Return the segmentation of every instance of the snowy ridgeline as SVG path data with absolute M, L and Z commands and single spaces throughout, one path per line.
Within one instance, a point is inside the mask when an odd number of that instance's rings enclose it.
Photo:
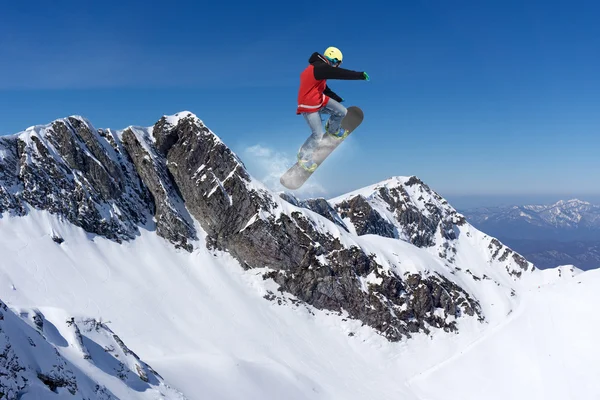
M 493 317 L 493 313 L 506 314 L 513 308 L 513 301 L 500 301 L 504 309 L 491 311 L 478 297 L 490 287 L 500 297 L 514 296 L 514 282 L 534 271 L 533 265 L 497 241 L 472 229 L 454 209 L 416 177 L 401 177 L 349 194 L 348 198 L 339 202 L 320 199 L 323 209 L 306 207 L 296 201 L 282 198 L 251 177 L 239 158 L 192 113 L 183 112 L 173 116 L 164 116 L 152 127 L 132 127 L 119 131 L 96 129 L 83 117 L 69 117 L 41 126 L 36 126 L 0 141 L 2 152 L 0 210 L 14 216 L 25 216 L 32 207 L 58 215 L 91 234 L 105 237 L 118 243 L 134 240 L 145 230 L 151 230 L 174 245 L 191 253 L 196 249 L 226 250 L 246 269 L 266 268 L 265 277 L 276 282 L 281 290 L 316 308 L 339 312 L 343 310 L 395 341 L 419 332 L 429 333 L 432 328 L 456 331 L 458 318 L 475 318 L 482 322 Z M 205 236 L 204 243 L 198 241 L 198 235 Z M 408 255 L 415 251 L 420 255 L 415 258 Z
M 594 334 L 600 327 L 600 319 L 595 311 L 600 275 L 595 270 L 583 273 L 570 266 L 536 272 L 537 279 L 519 287 L 518 301 L 508 293 L 503 301 L 489 284 L 478 300 L 492 312 L 488 324 L 465 318 L 458 319 L 459 334 L 434 330 L 429 334 L 414 334 L 412 338 L 398 343 L 385 340 L 377 331 L 347 316 L 315 309 L 286 294 L 280 294 L 278 303 L 265 300 L 279 288 L 272 280 L 264 280 L 260 271 L 240 269 L 239 263 L 226 254 L 198 251 L 191 255 L 147 231 L 134 242 L 119 244 L 103 238 L 90 239 L 86 232 L 45 212 L 33 211 L 26 216 L 0 219 L 0 251 L 3 255 L 0 272 L 0 295 L 7 303 L 25 305 L 2 310 L 0 341 L 2 348 L 2 371 L 11 370 L 11 375 L 0 375 L 0 388 L 23 388 L 32 398 L 102 398 L 96 393 L 123 399 L 172 398 L 205 399 L 329 399 L 333 398 L 358 399 L 458 400 L 475 399 L 526 399 L 541 397 L 545 399 L 592 398 L 600 394 L 596 362 L 600 354 Z M 407 244 L 405 248 L 393 250 L 403 255 L 404 263 L 419 266 L 422 259 L 433 265 L 426 251 Z M 59 243 L 51 239 L 57 231 L 65 241 Z M 390 239 L 381 238 L 380 248 L 391 245 Z M 78 384 L 75 397 L 68 390 Z M 505 305 L 514 305 L 505 316 Z
M 4 399 L 31 398 L 49 398 L 62 397 L 76 399 L 108 399 L 128 398 L 128 393 L 134 391 L 140 394 L 139 398 L 158 398 L 183 399 L 181 394 L 164 383 L 163 379 L 148 365 L 139 359 L 106 324 L 94 319 L 78 318 L 70 317 L 65 311 L 57 309 L 11 309 L 0 300 L 0 397 Z
M 571 230 L 578 229 L 591 231 L 600 230 L 600 205 L 595 205 L 588 202 L 576 199 L 572 199 L 567 201 L 562 200 L 550 205 L 539 205 L 507 206 L 489 207 L 475 208 L 466 210 L 471 220 L 477 224 L 490 223 L 499 224 L 507 224 L 520 222 L 534 226 L 550 229 L 562 229 L 566 231 Z
M 542 272 L 499 241 L 472 227 L 454 208 L 416 177 L 396 177 L 335 199 L 300 201 L 289 195 L 277 195 L 252 178 L 237 157 L 191 113 L 163 117 L 154 127 L 98 131 L 82 118 L 69 118 L 0 140 L 0 297 L 6 304 L 0 326 L 9 375 L 0 375 L 0 386 L 34 395 L 70 397 L 73 390 L 78 398 L 161 398 L 218 399 L 443 399 L 568 398 L 569 390 L 585 399 L 600 393 L 592 360 L 600 353 L 586 332 L 600 327 L 592 306 L 598 277 L 567 266 Z M 585 371 L 564 368 L 579 362 L 589 366 Z M 584 344 L 567 339 L 571 334 L 582 338 Z M 549 346 L 560 341 L 568 351 Z

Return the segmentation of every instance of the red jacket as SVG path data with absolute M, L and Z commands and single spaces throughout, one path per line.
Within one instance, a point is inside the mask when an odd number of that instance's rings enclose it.
M 365 80 L 363 72 L 353 71 L 330 65 L 324 57 L 315 51 L 309 59 L 309 65 L 304 69 L 300 75 L 300 85 L 298 93 L 298 104 L 296 114 L 300 114 L 304 112 L 316 112 L 323 108 L 328 102 L 330 98 L 340 102 L 343 100 L 329 88 L 325 80 L 329 79 L 360 80 Z

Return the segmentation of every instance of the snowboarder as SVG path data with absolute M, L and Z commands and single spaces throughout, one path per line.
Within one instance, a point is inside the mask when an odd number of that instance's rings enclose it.
M 342 53 L 337 47 L 328 47 L 322 55 L 317 52 L 313 53 L 308 60 L 309 64 L 300 75 L 300 85 L 298 95 L 297 115 L 303 115 L 310 128 L 312 133 L 298 151 L 298 163 L 309 172 L 313 172 L 319 165 L 312 160 L 313 152 L 325 133 L 337 138 L 342 139 L 346 137 L 346 133 L 340 124 L 348 110 L 340 103 L 344 100 L 329 88 L 326 79 L 355 80 L 370 80 L 369 75 L 365 72 L 361 72 L 340 68 L 343 57 Z M 323 130 L 321 114 L 330 114 Z

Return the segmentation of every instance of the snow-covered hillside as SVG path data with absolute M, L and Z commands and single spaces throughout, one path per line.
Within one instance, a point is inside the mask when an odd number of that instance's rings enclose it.
M 595 271 L 583 272 L 570 267 L 541 271 L 495 239 L 475 229 L 441 197 L 415 177 L 398 177 L 329 201 L 320 198 L 305 202 L 272 193 L 248 174 L 239 158 L 190 112 L 162 118 L 154 127 L 131 127 L 121 131 L 97 130 L 85 119 L 71 118 L 35 128 L 0 141 L 0 299 L 6 304 L 0 326 L 0 370 L 16 364 L 16 378 L 0 374 L 0 388 L 16 388 L 22 398 L 72 398 L 67 386 L 57 388 L 47 378 L 52 365 L 62 365 L 80 398 L 93 397 L 93 389 L 118 398 L 257 399 L 531 399 L 593 398 L 600 395 L 600 384 L 591 378 L 599 372 L 592 361 L 600 356 L 600 349 L 588 334 L 600 328 L 600 319 L 592 309 L 600 278 Z M 581 361 L 582 369 L 567 368 Z
M 488 236 L 467 223 L 464 217 L 459 213 L 444 199 L 415 177 L 395 177 L 329 200 L 330 205 L 335 208 L 350 231 L 361 236 L 376 234 L 380 236 L 382 231 L 387 232 L 389 237 L 398 241 L 411 243 L 444 261 L 444 267 L 458 280 L 461 287 L 465 288 L 478 299 L 487 299 L 481 302 L 486 318 L 502 318 L 511 313 L 518 299 L 514 299 L 522 280 L 527 282 L 537 279 L 535 267 L 496 239 Z
M 4 349 L 0 356 L 0 393 L 3 399 L 63 398 L 76 399 L 112 399 L 136 397 L 142 399 L 184 399 L 182 394 L 170 388 L 152 368 L 139 359 L 105 323 L 92 318 L 74 318 L 63 310 L 54 308 L 10 309 L 0 300 L 0 348 Z
M 153 398 L 153 387 L 131 388 L 117 377 L 115 353 L 106 353 L 98 360 L 86 360 L 67 324 L 71 317 L 96 319 L 115 332 L 129 348 L 188 399 L 332 399 L 469 399 L 594 398 L 600 395 L 597 361 L 600 351 L 593 333 L 600 329 L 600 318 L 595 310 L 600 277 L 597 270 L 579 274 L 568 268 L 540 271 L 539 282 L 520 289 L 520 301 L 509 314 L 486 325 L 473 320 L 460 321 L 460 334 L 435 331 L 398 342 L 389 342 L 370 328 L 345 316 L 315 309 L 285 295 L 281 304 L 263 298 L 278 290 L 273 282 L 264 281 L 259 271 L 245 271 L 227 254 L 199 250 L 191 253 L 176 249 L 151 232 L 145 232 L 133 242 L 121 244 L 99 237 L 91 238 L 85 231 L 44 212 L 34 211 L 24 217 L 5 217 L 0 220 L 0 250 L 2 255 L 0 297 L 20 314 L 20 310 L 41 309 L 60 333 L 47 323 L 46 334 L 74 371 L 83 370 L 94 382 L 98 382 L 120 398 Z M 407 246 L 396 249 L 407 263 L 423 269 L 431 259 L 427 252 Z M 47 362 L 49 350 L 31 349 L 28 341 L 20 334 L 10 335 L 12 347 Z M 391 248 L 388 239 L 369 238 L 381 248 Z M 60 245 L 50 238 L 58 231 L 64 240 Z M 29 393 L 45 393 L 46 398 L 54 398 L 40 386 Z M 96 388 L 84 379 L 78 387 Z M 30 368 L 34 372 L 41 361 L 35 361 Z M 13 315 L 3 323 L 16 323 Z M 22 318 L 32 320 L 31 311 Z
M 600 386 L 596 380 L 600 370 L 597 361 L 600 349 L 595 333 L 600 327 L 600 318 L 596 317 L 597 293 L 600 282 L 600 269 L 573 275 L 570 267 L 543 271 L 548 283 L 529 288 L 521 292 L 522 304 L 503 322 L 463 347 L 448 359 L 412 377 L 407 383 L 418 399 L 443 399 L 448 400 L 479 399 L 592 399 L 600 398 Z M 561 274 L 564 279 L 557 279 Z

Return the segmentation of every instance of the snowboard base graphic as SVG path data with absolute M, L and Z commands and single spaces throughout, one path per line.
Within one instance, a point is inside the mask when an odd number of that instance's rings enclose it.
M 319 167 L 323 162 L 363 121 L 364 117 L 363 111 L 358 106 L 351 106 L 347 108 L 347 113 L 341 123 L 342 128 L 346 129 L 348 133 L 346 137 L 342 139 L 336 138 L 329 134 L 325 133 L 316 150 L 315 149 L 313 160 Z M 280 178 L 280 183 L 285 187 L 291 190 L 299 189 L 310 177 L 316 170 L 311 172 L 302 167 L 297 161 L 293 166 L 288 169 Z

